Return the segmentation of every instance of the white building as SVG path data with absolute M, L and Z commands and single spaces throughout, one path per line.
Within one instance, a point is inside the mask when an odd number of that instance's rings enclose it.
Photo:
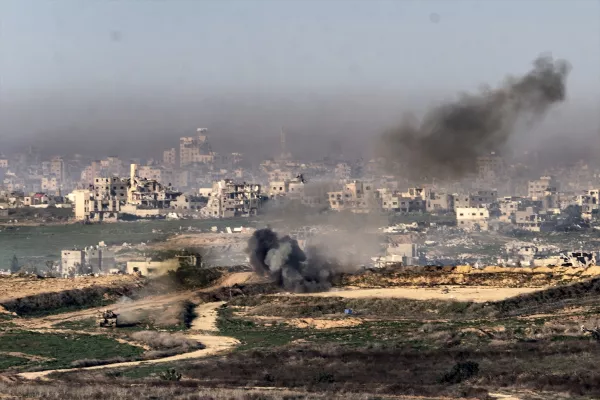
M 469 230 L 474 230 L 478 229 L 483 231 L 488 230 L 489 226 L 489 221 L 490 217 L 488 208 L 468 207 L 462 207 L 455 210 L 457 222 L 457 226 L 462 229 Z
M 117 219 L 120 208 L 120 202 L 114 196 L 110 196 L 101 198 L 96 198 L 91 190 L 76 190 L 73 192 L 74 198 L 74 210 L 76 219 L 82 221 L 94 221 L 98 222 L 105 221 L 114 221 Z

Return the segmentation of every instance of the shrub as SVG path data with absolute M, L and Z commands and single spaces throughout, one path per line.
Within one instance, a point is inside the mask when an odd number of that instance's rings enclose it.
M 457 384 L 462 382 L 476 375 L 479 371 L 479 364 L 475 362 L 469 361 L 464 362 L 459 362 L 455 364 L 451 370 L 442 376 L 441 381 L 443 383 Z
M 182 377 L 182 374 L 177 371 L 173 368 L 170 368 L 159 375 L 162 380 L 171 381 L 180 381 Z

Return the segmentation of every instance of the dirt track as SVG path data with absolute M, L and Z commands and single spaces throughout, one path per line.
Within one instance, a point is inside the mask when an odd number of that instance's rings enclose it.
M 96 366 L 91 367 L 29 372 L 18 374 L 18 376 L 27 379 L 46 379 L 47 375 L 58 371 L 63 372 L 128 367 L 142 365 L 156 364 L 205 357 L 219 353 L 230 349 L 240 343 L 236 339 L 229 337 L 207 334 L 191 333 L 185 336 L 200 342 L 206 346 L 206 349 L 199 350 L 164 358 L 145 361 L 135 361 Z M 216 309 L 224 303 L 219 302 L 203 304 L 197 319 L 192 326 L 192 331 L 205 328 L 209 331 L 216 331 Z
M 446 286 L 435 288 L 411 287 L 405 287 L 373 289 L 360 289 L 332 290 L 328 292 L 324 292 L 301 294 L 295 294 L 299 296 L 334 297 L 355 298 L 405 298 L 419 300 L 428 300 L 432 299 L 441 300 L 468 301 L 478 302 L 497 301 L 523 294 L 540 290 L 540 288 L 508 288 L 478 287 L 472 286 L 468 287 L 452 286 Z

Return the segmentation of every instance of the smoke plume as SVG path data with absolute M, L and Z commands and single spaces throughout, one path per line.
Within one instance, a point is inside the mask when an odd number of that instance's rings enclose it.
M 338 268 L 336 261 L 328 259 L 317 247 L 309 247 L 305 253 L 299 246 L 297 241 L 287 236 L 280 237 L 269 228 L 264 229 L 256 230 L 248 242 L 247 252 L 250 259 L 250 263 L 257 273 L 265 276 L 269 276 L 287 290 L 298 292 L 310 292 L 326 290 L 330 288 L 334 273 Z
M 534 61 L 532 70 L 520 78 L 509 77 L 504 84 L 495 89 L 486 89 L 477 94 L 464 94 L 457 101 L 439 106 L 426 114 L 420 124 L 406 118 L 399 127 L 386 132 L 381 143 L 381 155 L 395 166 L 401 166 L 405 174 L 412 178 L 431 178 L 446 179 L 459 178 L 476 170 L 477 157 L 502 149 L 516 130 L 516 124 L 522 120 L 530 124 L 540 120 L 553 104 L 564 101 L 566 93 L 566 78 L 570 69 L 569 64 L 561 60 L 554 61 L 551 56 L 542 56 Z

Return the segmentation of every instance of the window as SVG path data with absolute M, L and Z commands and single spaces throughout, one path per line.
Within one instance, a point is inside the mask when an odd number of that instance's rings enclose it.
M 464 214 L 462 213 L 460 213 L 459 216 L 464 216 Z
M 485 214 L 481 213 L 480 212 L 480 216 L 483 216 Z

